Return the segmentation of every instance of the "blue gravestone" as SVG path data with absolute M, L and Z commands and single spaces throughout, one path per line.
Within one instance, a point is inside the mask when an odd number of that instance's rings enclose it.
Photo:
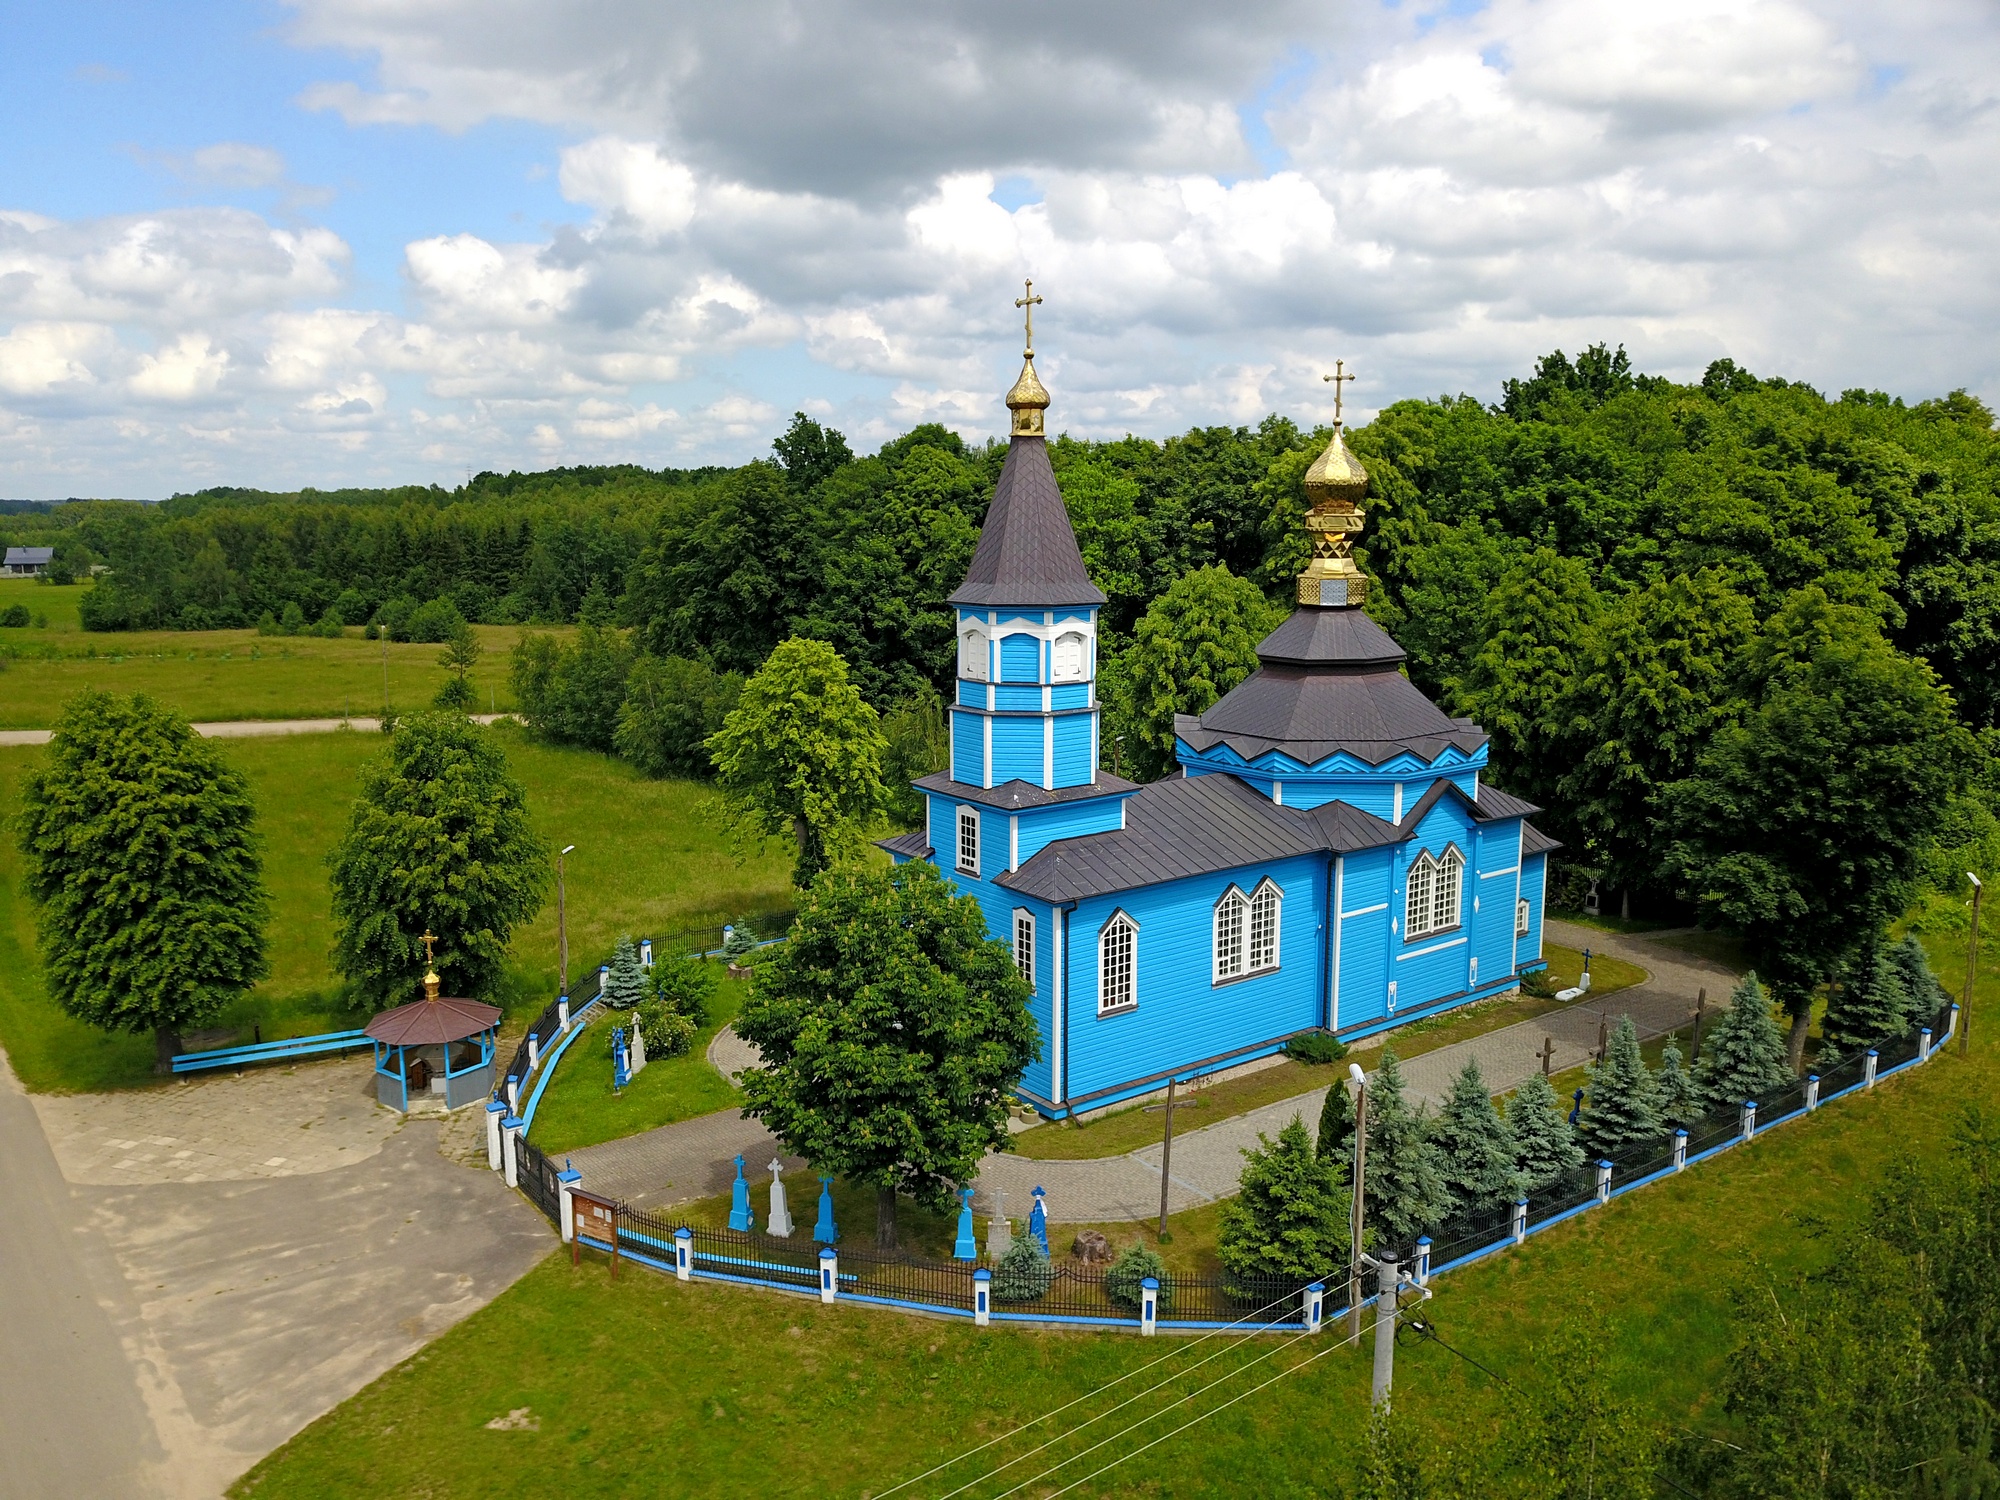
M 978 1250 L 971 1204 L 974 1190 L 967 1188 L 960 1191 L 961 1203 L 953 1258 L 963 1260 L 977 1260 Z
M 821 1189 L 818 1205 L 818 1214 L 813 1236 L 815 1242 L 830 1245 L 836 1242 L 837 1236 L 833 1204 L 830 1191 L 832 1177 L 820 1177 Z
M 1043 1188 L 1038 1185 L 1033 1189 L 1034 1205 L 1029 1220 L 1029 1231 L 1040 1245 L 1045 1256 L 1050 1254 L 1045 1207 L 1045 1197 Z
M 625 1039 L 625 1031 L 623 1027 L 614 1027 L 612 1038 L 614 1069 L 614 1089 L 621 1089 L 629 1083 L 628 1056 Z
M 727 1226 L 733 1231 L 746 1232 L 752 1227 L 752 1212 L 748 1185 L 743 1173 L 744 1159 L 740 1154 L 735 1157 L 736 1176 L 732 1188 L 732 1206 Z
M 1585 1093 L 1584 1088 L 1578 1088 L 1573 1095 L 1573 1107 L 1568 1116 L 1568 1123 L 1573 1127 L 1577 1126 L 1580 1116 L 1580 1112 Z

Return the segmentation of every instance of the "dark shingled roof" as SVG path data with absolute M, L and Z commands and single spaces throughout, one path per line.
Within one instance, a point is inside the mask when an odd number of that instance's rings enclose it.
M 926 832 L 919 830 L 876 841 L 876 846 L 891 854 L 911 859 L 928 859 L 933 851 Z
M 956 782 L 948 772 L 932 773 L 913 784 L 920 789 L 1006 811 L 1046 806 L 1097 797 L 1130 793 L 1138 789 L 1138 785 L 1100 769 L 1095 783 L 1048 789 L 1017 778 L 990 788 Z
M 1103 605 L 1106 596 L 1089 580 L 1048 458 L 1045 438 L 1016 436 L 1012 439 L 967 577 L 946 602 L 965 606 L 1009 606 L 1041 609 Z
M 1266 665 L 1322 666 L 1358 670 L 1393 668 L 1406 660 L 1406 653 L 1383 629 L 1359 609 L 1301 607 L 1257 646 L 1257 656 Z
M 1563 847 L 1562 843 L 1548 836 L 1532 825 L 1523 823 L 1521 852 L 1523 857 L 1549 852 Z
M 466 998 L 442 997 L 415 1001 L 376 1015 L 363 1027 L 369 1038 L 393 1045 L 437 1044 L 466 1039 L 496 1026 L 501 1017 L 501 1008 Z
M 1489 784 L 1481 783 L 1478 791 L 1477 806 L 1482 813 L 1492 817 L 1528 816 L 1544 810 L 1539 806 L 1505 792 Z

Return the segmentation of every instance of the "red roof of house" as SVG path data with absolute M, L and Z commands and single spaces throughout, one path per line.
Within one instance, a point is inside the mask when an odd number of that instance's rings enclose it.
M 376 1015 L 364 1027 L 366 1034 L 375 1040 L 394 1045 L 438 1044 L 465 1039 L 496 1026 L 501 1016 L 501 1008 L 464 998 L 441 997 L 416 1001 Z

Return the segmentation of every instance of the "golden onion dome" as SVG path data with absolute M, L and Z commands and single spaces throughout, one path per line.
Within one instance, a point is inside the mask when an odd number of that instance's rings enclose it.
M 1005 398 L 1006 404 L 1013 414 L 1011 429 L 1013 435 L 1044 435 L 1043 411 L 1050 405 L 1049 393 L 1039 380 L 1031 353 L 1025 360 L 1021 374 Z
M 1344 444 L 1338 424 L 1331 441 L 1309 468 L 1303 480 L 1303 487 L 1309 502 L 1315 506 L 1341 499 L 1357 505 L 1365 498 L 1369 477 L 1365 469 Z

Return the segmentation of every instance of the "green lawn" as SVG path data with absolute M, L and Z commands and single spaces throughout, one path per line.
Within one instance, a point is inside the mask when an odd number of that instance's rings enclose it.
M 52 635 L 74 634 L 81 631 L 78 615 L 79 601 L 90 585 L 80 584 L 60 587 L 41 583 L 33 579 L 0 578 L 0 611 L 19 603 L 26 604 L 32 617 L 39 615 L 46 623 L 21 629 L 0 629 L 0 642 L 12 642 L 45 640 Z
M 515 725 L 495 728 L 528 792 L 531 817 L 552 845 L 577 844 L 568 862 L 568 916 L 575 986 L 621 934 L 654 935 L 786 905 L 789 864 L 780 850 L 734 861 L 716 815 L 717 795 L 696 783 L 647 781 L 616 758 L 535 744 Z M 379 733 L 343 732 L 219 742 L 253 784 L 272 906 L 269 931 L 272 974 L 216 1023 L 248 1035 L 254 1023 L 267 1039 L 360 1024 L 361 1017 L 344 1009 L 329 958 L 334 933 L 323 857 L 343 830 L 362 764 L 387 748 Z M 40 1092 L 135 1086 L 151 1081 L 151 1038 L 107 1035 L 66 1018 L 47 996 L 36 960 L 32 911 L 19 894 L 20 858 L 10 835 L 0 841 L 0 1039 L 25 1085 Z M 554 899 L 515 936 L 507 1005 L 513 1014 L 538 1012 L 553 994 L 557 978 Z M 20 775 L 43 756 L 41 748 L 0 748 L 0 808 L 14 808 Z
M 1369 1397 L 1370 1350 L 1337 1349 L 1306 1366 L 1306 1351 L 1263 1339 L 1244 1346 L 970 1326 L 709 1283 L 690 1286 L 629 1266 L 612 1283 L 602 1258 L 554 1255 L 508 1293 L 294 1438 L 245 1477 L 233 1493 L 272 1497 L 477 1496 L 517 1487 L 525 1473 L 541 1493 L 623 1495 L 645 1474 L 678 1497 L 766 1493 L 778 1473 L 788 1494 L 870 1495 L 1176 1350 L 1180 1363 L 1221 1351 L 1201 1381 L 1279 1348 L 1258 1370 L 1191 1404 L 1167 1407 L 1179 1384 L 1041 1455 L 1045 1464 L 1153 1410 L 1163 1418 L 1060 1474 L 1069 1481 L 1279 1369 L 1295 1373 L 1079 1490 L 1108 1496 L 1321 1495 L 1347 1477 Z M 1956 1053 L 1672 1179 L 1537 1236 L 1527 1247 L 1441 1279 L 1427 1312 L 1446 1344 L 1510 1375 L 1562 1316 L 1592 1323 L 1611 1384 L 1662 1420 L 1714 1426 L 1713 1396 L 1729 1352 L 1731 1295 L 1838 1251 L 1841 1226 L 1864 1208 L 1866 1192 L 1908 1157 L 1938 1157 L 1963 1104 L 1990 1098 L 2000 1082 L 2000 1045 L 1989 1027 L 1964 1061 Z M 1436 1344 L 1398 1346 L 1397 1409 L 1476 1448 L 1503 1429 L 1513 1402 L 1489 1377 Z M 1038 1430 L 1034 1441 L 1159 1379 L 1159 1371 Z M 491 1431 L 485 1424 L 526 1407 L 535 1430 Z M 905 1493 L 937 1495 L 981 1471 L 975 1466 Z M 1949 982 L 1963 956 L 1945 943 L 1941 970 Z M 1190 1214 L 1174 1247 L 1203 1238 Z M 2000 1003 L 1990 967 L 1978 1003 Z M 1833 1232 L 1807 1236 L 1798 1227 L 1817 1215 Z M 992 1482 L 968 1493 L 991 1498 L 1006 1486 Z M 1024 1463 L 1005 1482 L 1037 1472 Z
M 564 1054 L 536 1110 L 530 1138 L 547 1154 L 579 1149 L 740 1104 L 742 1096 L 705 1058 L 706 1048 L 717 1032 L 735 1017 L 748 990 L 747 981 L 726 980 L 717 986 L 710 1003 L 711 1024 L 700 1032 L 687 1055 L 652 1060 L 624 1090 L 615 1092 L 608 1038 L 615 1021 L 609 1016 L 596 1019 Z

